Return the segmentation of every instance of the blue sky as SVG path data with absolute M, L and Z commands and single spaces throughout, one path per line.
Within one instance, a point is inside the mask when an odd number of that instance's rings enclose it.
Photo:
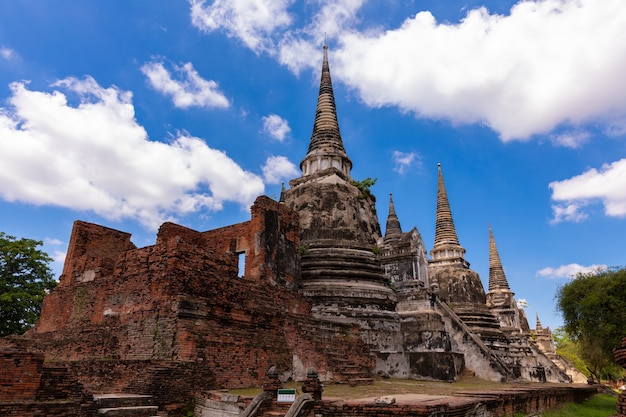
M 300 176 L 299 163 L 305 155 L 313 124 L 324 42 L 329 45 L 329 59 L 341 131 L 355 179 L 374 178 L 379 220 L 384 227 L 391 192 L 404 232 L 416 225 L 429 249 L 434 241 L 437 165 L 441 162 L 458 237 L 468 260 L 488 286 L 488 229 L 491 225 L 510 286 L 518 299 L 525 299 L 532 328 L 537 312 L 544 326 L 557 327 L 562 323 L 554 308 L 554 291 L 576 272 L 604 266 L 624 266 L 626 249 L 626 9 L 622 0 L 466 1 L 265 0 L 165 1 L 25 0 L 0 4 L 0 230 L 12 235 L 45 241 L 44 249 L 55 257 L 54 270 L 60 272 L 73 221 L 79 219 L 130 232 L 137 247 L 153 244 L 159 224 L 169 220 L 203 231 L 249 219 L 248 207 L 257 195 L 279 196 L 281 182 Z

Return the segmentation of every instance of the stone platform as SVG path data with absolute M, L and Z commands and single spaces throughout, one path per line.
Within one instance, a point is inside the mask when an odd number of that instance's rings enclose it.
M 588 385 L 548 386 L 539 384 L 525 387 L 504 386 L 500 389 L 478 390 L 463 390 L 450 395 L 418 394 L 414 393 L 346 400 L 326 398 L 314 406 L 314 413 L 330 417 L 352 415 L 357 416 L 423 416 L 454 417 L 458 416 L 469 417 L 485 417 L 511 415 L 518 413 L 528 415 L 547 410 L 567 402 L 580 402 L 597 393 L 597 387 Z
M 399 388 L 396 395 L 391 391 L 380 396 L 375 396 L 381 393 L 380 387 L 372 386 L 371 390 L 357 391 L 364 396 L 357 398 L 353 396 L 356 392 L 346 394 L 351 398 L 342 398 L 330 396 L 324 396 L 321 401 L 317 401 L 308 416 L 321 415 L 328 417 L 343 417 L 347 416 L 370 417 L 386 416 L 441 417 L 484 417 L 509 416 L 519 413 L 526 415 L 533 415 L 569 402 L 581 402 L 598 392 L 597 386 L 583 385 L 530 384 L 521 386 L 510 384 L 503 384 L 498 387 L 491 386 L 478 389 L 460 389 L 456 392 L 450 383 L 450 387 L 441 389 L 441 394 L 434 393 L 433 387 L 425 387 L 424 393 L 412 392 L 414 388 L 410 390 Z M 223 413 L 226 405 L 230 405 L 229 409 L 233 416 L 242 411 L 251 399 L 229 394 L 220 401 L 219 396 L 212 396 L 212 400 L 196 398 L 196 415 L 204 417 L 215 417 L 217 412 Z M 333 391 L 332 387 L 326 387 L 329 391 Z M 211 402 L 210 408 L 206 403 Z

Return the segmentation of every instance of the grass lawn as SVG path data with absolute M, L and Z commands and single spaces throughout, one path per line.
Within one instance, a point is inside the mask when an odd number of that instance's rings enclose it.
M 555 409 L 544 412 L 542 417 L 606 417 L 618 414 L 616 410 L 617 397 L 604 394 L 598 394 L 581 404 L 569 403 Z

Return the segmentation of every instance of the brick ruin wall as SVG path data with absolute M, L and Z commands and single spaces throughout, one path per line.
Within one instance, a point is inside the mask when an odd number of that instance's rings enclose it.
M 86 392 L 78 381 L 69 374 L 67 368 L 44 363 L 44 355 L 13 347 L 0 349 L 0 411 L 0 415 L 25 417 L 32 416 L 49 416 L 80 417 L 92 415 L 94 411 L 92 403 L 92 396 Z
M 355 327 L 324 323 L 310 316 L 311 303 L 296 290 L 299 273 L 299 232 L 296 214 L 267 197 L 259 197 L 252 209 L 251 221 L 207 232 L 199 232 L 167 222 L 160 228 L 155 245 L 137 249 L 131 242 L 129 234 L 84 222 L 76 222 L 71 236 L 67 259 L 59 285 L 44 301 L 41 318 L 36 327 L 21 338 L 14 338 L 13 343 L 45 355 L 47 362 L 64 366 L 91 392 L 117 391 L 121 390 L 157 394 L 163 403 L 185 401 L 193 390 L 258 386 L 269 368 L 275 364 L 285 378 L 306 374 L 307 367 L 316 367 L 327 379 L 338 378 L 339 372 L 328 357 L 339 352 L 364 368 L 372 368 L 372 360 Z M 238 252 L 246 252 L 245 277 L 238 277 Z M 172 389 L 174 379 L 177 390 Z

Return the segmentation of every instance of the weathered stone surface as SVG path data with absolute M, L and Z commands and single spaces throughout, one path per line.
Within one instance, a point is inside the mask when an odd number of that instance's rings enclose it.
M 303 292 L 313 303 L 312 312 L 315 317 L 342 323 L 359 325 L 362 339 L 375 351 L 396 350 L 400 342 L 399 319 L 395 312 L 396 296 L 390 286 L 389 278 L 385 276 L 377 256 L 377 243 L 380 238 L 380 229 L 372 198 L 359 190 L 344 173 L 334 167 L 291 181 L 291 188 L 284 192 L 284 203 L 298 213 L 300 221 L 301 239 L 301 283 Z

